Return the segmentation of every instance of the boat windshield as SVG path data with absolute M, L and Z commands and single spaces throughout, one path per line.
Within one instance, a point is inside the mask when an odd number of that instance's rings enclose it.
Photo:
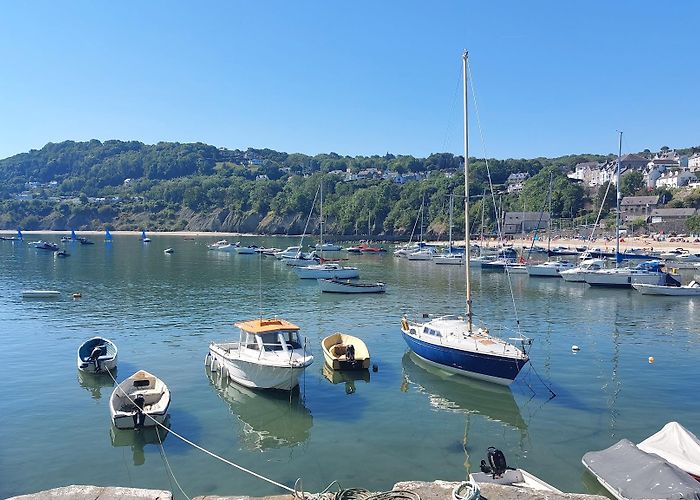
M 280 336 L 278 332 L 271 332 L 267 333 L 264 333 L 260 335 L 263 345 L 265 351 L 275 351 L 284 349 L 280 340 Z
M 284 339 L 290 349 L 300 349 L 302 346 L 301 337 L 297 331 L 289 331 L 287 332 L 281 332 L 280 334 Z

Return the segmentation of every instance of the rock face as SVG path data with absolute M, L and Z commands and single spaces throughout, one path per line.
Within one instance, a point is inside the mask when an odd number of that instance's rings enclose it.
M 13 497 L 7 500 L 48 500 L 56 498 L 75 500 L 172 500 L 173 497 L 170 491 L 119 487 L 106 487 L 83 485 L 69 485 L 71 486 L 62 487 L 31 494 Z

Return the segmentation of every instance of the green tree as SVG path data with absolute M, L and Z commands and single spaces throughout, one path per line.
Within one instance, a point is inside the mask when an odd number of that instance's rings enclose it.
M 689 217 L 686 222 L 686 227 L 687 225 L 689 231 L 694 234 L 700 234 L 700 215 L 695 215 L 690 217 Z
M 633 195 L 637 193 L 642 190 L 645 186 L 644 177 L 642 173 L 638 171 L 633 171 L 622 175 L 620 181 L 620 190 L 623 196 L 628 196 Z

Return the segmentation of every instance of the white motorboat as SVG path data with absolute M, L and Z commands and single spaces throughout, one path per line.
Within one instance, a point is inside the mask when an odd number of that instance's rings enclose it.
M 242 255 L 252 255 L 256 254 L 257 247 L 251 246 L 241 246 L 237 245 L 235 249 L 235 253 Z
M 438 265 L 463 265 L 465 260 L 464 254 L 441 254 L 434 257 L 433 262 Z
M 294 270 L 298 277 L 302 279 L 336 278 L 337 279 L 350 279 L 359 277 L 359 271 L 357 267 L 345 266 L 335 263 L 323 263 L 321 264 L 311 265 L 300 267 L 295 267 Z
M 491 255 L 481 255 L 470 259 L 470 266 L 473 267 L 482 267 L 483 263 L 488 263 L 493 261 L 496 260 L 495 256 Z
M 330 252 L 340 251 L 342 250 L 342 246 L 336 244 L 330 243 L 324 243 L 322 244 L 317 244 L 312 247 L 317 251 Z
M 700 263 L 700 252 L 686 252 L 679 255 L 675 258 L 675 261 L 681 263 Z
M 423 248 L 423 249 L 410 253 L 406 256 L 409 261 L 427 261 L 432 260 L 435 253 L 433 249 L 427 248 Z
M 560 277 L 560 272 L 571 269 L 575 266 L 572 262 L 563 260 L 552 260 L 541 264 L 531 265 L 527 265 L 526 267 L 528 275 L 539 277 Z
M 84 342 L 78 349 L 77 356 L 77 366 L 80 371 L 91 373 L 102 373 L 113 370 L 117 365 L 118 353 L 116 345 L 108 339 L 100 337 L 94 337 Z
M 126 379 L 117 386 L 110 397 L 110 413 L 114 426 L 120 429 L 147 427 L 152 427 L 165 422 L 171 399 L 171 395 L 169 389 L 163 381 L 144 370 L 140 370 Z
M 166 248 L 164 251 L 165 254 L 170 254 L 174 253 L 174 252 L 173 248 Z
M 681 296 L 689 296 L 700 297 L 700 284 L 695 281 L 691 281 L 688 285 L 680 286 L 633 283 L 631 286 L 642 294 L 647 295 Z
M 365 343 L 360 339 L 354 336 L 343 333 L 337 332 L 324 338 L 321 343 L 325 361 L 328 366 L 334 370 L 365 370 L 369 368 L 370 364 L 370 355 Z
M 565 281 L 572 282 L 585 282 L 584 273 L 591 271 L 597 271 L 605 268 L 605 259 L 588 259 L 582 261 L 578 266 L 571 269 L 560 271 L 560 275 Z
M 221 239 L 223 240 L 218 240 L 217 242 L 210 244 L 206 245 L 209 250 L 218 250 L 222 247 L 231 245 L 230 244 L 226 239 Z
M 295 258 L 301 251 L 301 246 L 288 246 L 285 250 L 279 251 L 274 253 L 274 256 L 279 260 L 287 258 Z
M 220 343 L 211 342 L 205 364 L 214 371 L 221 370 L 235 382 L 250 388 L 291 390 L 298 385 L 299 378 L 306 368 L 312 363 L 314 358 L 299 331 L 300 327 L 282 319 L 266 319 L 260 318 L 234 324 L 240 331 L 239 341 Z
M 22 298 L 56 298 L 60 296 L 60 292 L 56 290 L 23 290 L 21 293 Z
M 517 263 L 515 264 L 511 264 L 507 265 L 505 269 L 510 273 L 515 274 L 528 274 L 528 270 L 526 265 L 521 263 Z
M 294 267 L 302 267 L 319 264 L 320 263 L 320 259 L 314 252 L 305 254 L 300 253 L 295 256 L 290 258 L 283 258 L 282 260 L 287 266 Z
M 328 279 L 318 279 L 319 288 L 322 292 L 331 293 L 355 294 L 364 293 L 382 293 L 386 292 L 386 284 L 382 282 L 366 283 L 346 281 L 334 278 Z
M 662 265 L 660 261 L 650 261 L 638 264 L 636 267 L 628 268 L 615 268 L 584 272 L 583 275 L 585 282 L 592 286 L 611 287 L 625 287 L 629 288 L 634 284 L 639 284 L 662 285 L 666 284 L 670 276 L 662 270 Z

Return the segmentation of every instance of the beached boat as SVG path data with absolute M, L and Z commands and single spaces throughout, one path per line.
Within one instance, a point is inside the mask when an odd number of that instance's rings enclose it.
M 298 385 L 298 379 L 307 367 L 313 362 L 313 357 L 299 331 L 300 327 L 282 319 L 258 319 L 235 323 L 240 332 L 238 341 L 221 343 L 211 342 L 205 364 L 214 371 L 223 370 L 233 381 L 250 388 L 291 390 Z
M 467 262 L 465 267 L 466 289 L 466 316 L 448 315 L 433 317 L 424 313 L 420 319 L 411 321 L 404 316 L 401 320 L 401 329 L 402 335 L 409 348 L 426 362 L 449 372 L 504 385 L 511 384 L 522 368 L 530 360 L 524 348 L 531 342 L 522 335 L 519 339 L 523 349 L 518 348 L 502 339 L 490 335 L 487 328 L 475 328 L 473 324 L 473 315 L 471 293 L 471 280 L 469 264 L 471 250 L 469 232 L 469 181 L 467 127 L 467 51 L 463 56 L 464 98 L 464 159 L 465 197 L 464 202 L 466 246 L 465 251 Z
M 21 293 L 22 298 L 56 298 L 60 296 L 60 292 L 56 290 L 23 290 Z
M 298 277 L 302 279 L 314 279 L 327 278 L 346 279 L 359 278 L 359 271 L 357 267 L 346 266 L 342 266 L 336 263 L 323 263 L 321 264 L 311 265 L 300 267 L 295 267 L 294 270 Z
M 382 293 L 386 292 L 386 284 L 382 282 L 356 282 L 346 281 L 334 278 L 327 278 L 322 279 L 317 279 L 321 292 L 332 293 L 356 294 L 363 293 Z
M 84 342 L 78 349 L 77 356 L 77 366 L 80 371 L 91 373 L 101 373 L 113 370 L 117 365 L 118 353 L 116 345 L 111 341 L 105 338 L 99 337 L 94 337 Z
M 110 414 L 114 426 L 120 429 L 148 427 L 152 427 L 165 421 L 171 400 L 171 395 L 169 389 L 163 381 L 144 370 L 140 370 L 126 379 L 117 386 L 110 397 Z
M 527 265 L 526 267 L 528 275 L 538 277 L 560 277 L 560 273 L 563 271 L 572 269 L 575 265 L 571 262 L 563 260 L 559 261 L 553 260 L 541 264 Z
M 692 281 L 687 285 L 682 286 L 664 285 L 658 285 L 637 283 L 633 283 L 631 286 L 642 294 L 647 295 L 681 296 L 700 297 L 700 282 Z
M 582 457 L 582 464 L 617 500 L 656 499 L 700 499 L 700 483 L 684 470 L 666 460 L 655 452 L 647 453 L 627 439 L 623 439 L 605 450 L 588 452 Z
M 370 354 L 364 342 L 359 338 L 343 333 L 337 332 L 324 338 L 321 343 L 326 364 L 334 370 L 359 370 L 368 369 L 370 365 Z

